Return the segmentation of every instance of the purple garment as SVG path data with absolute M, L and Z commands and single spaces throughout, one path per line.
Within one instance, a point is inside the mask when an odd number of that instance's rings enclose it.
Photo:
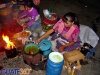
M 74 24 L 73 24 L 71 28 L 70 26 L 70 28 L 65 26 L 63 21 L 62 20 L 61 18 L 54 26 L 53 29 L 59 33 L 69 41 L 73 41 L 76 42 L 79 35 L 80 30 L 78 26 Z M 71 32 L 72 30 L 72 34 Z M 73 30 L 73 28 L 74 28 L 74 29 Z M 70 35 L 70 36 L 69 37 L 69 35 Z M 67 39 L 67 37 L 68 37 L 68 38 Z
M 65 26 L 61 18 L 54 26 L 53 29 L 55 30 L 55 34 L 52 35 L 51 38 L 52 36 L 51 41 L 54 40 L 56 40 L 56 48 L 58 49 L 63 45 L 67 44 L 69 42 L 73 42 L 71 41 L 76 42 L 71 46 L 69 46 L 64 49 L 64 52 L 68 52 L 69 51 L 74 50 L 79 47 L 80 47 L 81 40 L 80 39 L 79 34 L 80 30 L 78 26 L 73 24 L 73 25 L 75 28 L 73 32 L 72 31 L 71 36 L 69 33 L 70 37 L 68 38 L 65 37 L 69 34 L 66 33 L 69 32 L 71 28 L 70 26 L 70 28 Z
M 80 45 L 81 41 L 79 35 L 78 38 L 76 42 L 76 43 L 71 46 L 65 48 L 64 51 L 67 52 L 74 50 L 82 45 Z M 69 40 L 65 39 L 63 36 L 62 37 L 60 33 L 59 36 L 57 36 L 58 32 L 56 32 L 50 37 L 52 37 L 51 40 L 52 41 L 60 37 L 65 40 L 67 41 Z M 62 47 L 62 45 L 57 39 L 56 43 L 56 47 L 58 50 L 61 45 Z
M 26 23 L 27 26 L 31 26 L 34 22 L 36 18 L 36 17 L 38 14 L 37 10 L 36 9 L 32 7 L 31 10 L 27 11 L 29 10 L 24 10 L 20 15 L 19 13 L 18 18 L 23 17 L 21 16 L 26 15 L 29 19 L 30 17 L 30 21 Z
M 78 49 L 81 45 L 80 46 L 81 41 L 79 37 L 78 38 L 76 42 L 76 43 L 71 46 L 69 46 L 64 49 L 64 51 L 68 52 L 76 49 L 77 47 Z M 57 48 L 58 50 L 61 45 L 62 47 L 61 43 L 58 42 L 60 41 L 56 41 L 57 43 L 56 49 Z M 61 37 L 62 39 L 67 40 L 65 38 Z

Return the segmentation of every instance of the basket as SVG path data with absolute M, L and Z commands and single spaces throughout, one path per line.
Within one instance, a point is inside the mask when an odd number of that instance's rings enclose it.
M 0 9 L 0 15 L 5 16 L 10 15 L 12 11 L 12 8 L 11 7 L 7 7 L 3 9 Z

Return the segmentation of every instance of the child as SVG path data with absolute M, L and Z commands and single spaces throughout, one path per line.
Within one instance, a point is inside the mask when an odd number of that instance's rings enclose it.
M 34 8 L 33 9 L 33 4 L 30 2 L 28 2 L 25 6 L 25 10 L 20 14 L 18 15 L 18 19 L 19 19 L 22 26 L 25 27 L 29 27 L 27 28 L 31 31 L 34 31 L 35 30 L 41 26 L 41 21 L 39 17 L 41 16 L 39 15 L 37 10 Z
M 74 50 L 80 46 L 80 42 L 79 33 L 80 31 L 79 26 L 78 19 L 75 13 L 69 12 L 70 13 L 66 13 L 63 17 L 63 18 L 58 21 L 54 26 L 53 29 L 51 29 L 48 31 L 34 42 L 38 43 L 47 36 L 52 33 L 55 32 L 51 37 L 50 41 L 51 40 L 56 40 L 56 47 L 58 51 L 63 53 L 66 52 L 73 50 Z

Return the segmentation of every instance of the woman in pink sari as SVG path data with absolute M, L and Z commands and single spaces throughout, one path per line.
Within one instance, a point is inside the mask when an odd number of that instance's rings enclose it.
M 36 43 L 38 43 L 47 36 L 52 33 L 54 32 L 56 32 L 52 35 L 50 40 L 56 40 L 56 47 L 59 52 L 66 52 L 74 50 L 80 46 L 80 42 L 81 42 L 79 37 L 79 33 L 80 31 L 79 26 L 78 19 L 75 13 L 69 12 L 70 13 L 66 13 L 63 17 L 63 18 L 58 21 L 54 26 L 53 29 L 51 29 L 48 31 L 46 33 L 36 40 Z

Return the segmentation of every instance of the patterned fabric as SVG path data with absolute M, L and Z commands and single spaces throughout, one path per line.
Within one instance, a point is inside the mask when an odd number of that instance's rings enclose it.
M 54 26 L 53 28 L 54 30 L 59 32 L 60 33 L 61 33 L 64 27 L 64 24 L 61 18 Z
M 50 40 L 53 40 L 51 41 L 56 40 L 56 48 L 59 49 L 59 47 L 63 45 L 62 43 L 63 43 L 67 44 L 64 42 L 70 42 L 74 41 L 76 43 L 71 46 L 67 47 L 66 47 L 64 51 L 67 52 L 73 50 L 74 50 L 80 46 L 81 41 L 79 35 L 80 30 L 78 26 L 76 25 L 74 25 L 75 27 L 74 31 L 72 33 L 69 38 L 67 38 L 65 37 L 67 32 L 71 29 L 70 28 L 63 26 L 65 25 L 61 22 L 64 22 L 60 20 L 58 24 L 54 24 L 56 25 L 52 28 L 55 30 L 55 33 L 52 35 Z M 61 41 L 60 42 L 58 38 L 60 38 Z M 60 30 L 60 31 L 59 32 L 59 30 Z M 63 40 L 64 40 L 64 41 L 63 42 Z
M 54 30 L 61 34 L 64 38 L 66 38 L 68 41 L 73 41 L 76 42 L 80 31 L 79 27 L 77 25 L 73 25 L 73 27 L 70 28 L 69 27 L 65 27 L 63 22 L 62 19 L 61 19 L 55 24 L 55 26 L 53 27 Z M 67 36 L 68 36 L 68 34 L 71 36 L 68 39 Z M 69 32 L 69 31 L 71 31 L 71 28 L 73 32 Z M 72 34 L 70 35 L 70 33 Z M 73 30 L 74 27 L 74 30 Z M 69 32 L 69 33 L 68 32 Z
M 64 40 L 66 41 L 62 41 L 63 43 L 70 42 L 62 36 L 62 35 L 57 32 L 56 32 L 51 36 L 50 40 L 52 41 L 56 40 L 56 44 L 55 42 L 56 47 L 55 50 L 58 50 L 61 45 L 62 47 L 62 43 L 57 39 L 60 38 Z M 71 46 L 65 48 L 64 51 L 64 52 L 68 52 L 74 50 L 79 47 L 80 47 L 80 45 L 81 41 L 79 36 L 78 37 L 76 42 L 74 42 L 76 43 Z M 57 37 L 57 35 L 58 35 L 58 36 Z M 54 50 L 53 49 L 53 51 L 54 51 Z
M 66 37 L 67 32 L 71 29 L 67 27 L 64 27 L 63 31 L 62 31 L 61 35 L 67 39 L 68 41 L 72 41 L 76 42 L 79 34 L 79 29 L 77 25 L 74 30 L 70 36 L 71 37 L 67 38 Z
M 79 37 L 78 36 L 76 43 L 71 46 L 66 47 L 64 51 L 67 52 L 74 50 L 79 47 L 80 47 L 80 43 L 81 41 Z M 56 47 L 58 50 L 61 45 L 62 47 L 62 45 L 57 39 L 56 43 L 57 41 L 57 45 Z M 65 40 L 66 40 L 65 38 L 60 35 L 59 37 L 60 37 Z M 67 41 L 68 41 L 69 40 L 67 40 Z

